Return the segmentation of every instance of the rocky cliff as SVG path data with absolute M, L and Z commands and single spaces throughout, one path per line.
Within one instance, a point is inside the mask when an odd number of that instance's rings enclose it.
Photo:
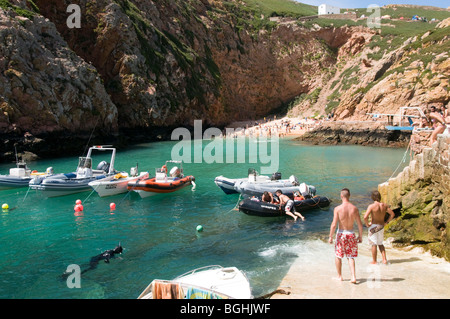
M 369 34 L 363 35 L 355 33 L 352 38 L 340 47 L 337 56 L 337 63 L 335 67 L 329 70 L 329 79 L 323 86 L 312 89 L 320 92 L 315 99 L 311 98 L 315 91 L 310 91 L 301 98 L 297 104 L 293 105 L 290 114 L 294 115 L 315 116 L 323 114 L 332 114 L 334 120 L 361 121 L 371 120 L 373 113 L 391 114 L 399 112 L 400 107 L 423 107 L 431 104 L 441 107 L 447 104 L 450 100 L 449 80 L 450 76 L 450 17 L 441 22 L 433 24 L 401 20 L 389 21 L 382 20 L 381 29 L 373 29 L 374 33 L 369 39 Z
M 416 152 L 414 158 L 406 168 L 397 176 L 382 184 L 378 188 L 382 196 L 382 200 L 388 203 L 397 213 L 398 217 L 388 224 L 386 235 L 394 238 L 394 243 L 402 245 L 419 245 L 437 255 L 450 261 L 450 159 L 449 155 L 450 135 L 440 135 L 432 147 L 424 146 L 424 142 L 429 143 L 429 138 L 418 137 L 413 139 L 415 145 L 413 147 Z
M 48 142 L 57 137 L 70 139 L 70 134 L 77 133 L 81 135 L 92 130 L 95 125 L 102 128 L 104 135 L 114 133 L 117 129 L 117 109 L 105 89 L 100 76 L 95 67 L 83 60 L 70 49 L 53 24 L 40 15 L 2 0 L 0 10 L 0 129 L 3 141 L 0 145 L 0 151 L 13 153 L 16 142 L 27 145 L 26 151 L 45 153 L 49 154 L 65 148 L 57 145 L 49 145 L 41 137 L 45 137 Z
M 294 25 L 275 25 L 266 18 L 259 16 L 238 1 L 174 0 L 159 1 L 129 0 L 78 1 L 81 12 L 80 28 L 70 28 L 67 23 L 70 13 L 67 9 L 71 1 L 58 0 L 42 1 L 2 0 L 0 8 L 0 49 L 3 53 L 0 62 L 0 104 L 2 109 L 0 121 L 1 134 L 10 134 L 2 148 L 3 153 L 26 136 L 45 141 L 52 132 L 54 139 L 61 135 L 81 136 L 85 141 L 90 132 L 94 132 L 94 137 L 118 134 L 154 136 L 158 129 L 192 125 L 193 119 L 203 119 L 206 125 L 222 126 L 233 120 L 255 118 L 263 116 L 317 85 L 324 71 L 335 63 L 335 56 L 329 46 L 319 37 L 304 29 Z M 345 40 L 332 46 L 342 45 L 352 34 L 346 30 Z M 32 150 L 39 153 L 39 146 Z
M 448 25 L 401 44 L 375 30 L 367 28 L 364 24 L 333 26 L 306 25 L 295 20 L 288 23 L 275 23 L 249 5 L 251 1 L 175 0 L 79 0 L 80 28 L 68 25 L 74 11 L 68 10 L 71 0 L 0 0 L 0 132 L 4 142 L 0 146 L 0 153 L 12 152 L 14 144 L 41 156 L 80 151 L 92 135 L 91 142 L 125 141 L 167 137 L 175 126 L 191 126 L 194 119 L 202 119 L 205 126 L 223 126 L 234 120 L 254 119 L 284 108 L 289 104 L 293 115 L 315 115 L 333 112 L 336 119 L 363 119 L 367 112 L 382 112 L 406 105 L 415 105 L 427 102 L 445 103 L 449 100 L 448 83 Z

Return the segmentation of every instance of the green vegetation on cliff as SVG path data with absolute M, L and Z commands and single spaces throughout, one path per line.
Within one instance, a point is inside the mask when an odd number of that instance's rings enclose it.
M 317 6 L 308 5 L 303 3 L 291 0 L 243 0 L 249 7 L 254 9 L 262 14 L 267 17 L 280 16 L 296 17 L 317 15 Z
M 0 0 L 0 8 L 4 9 L 5 10 L 12 9 L 17 15 L 31 19 L 35 14 L 35 12 L 28 10 L 12 4 L 7 0 Z M 26 1 L 29 2 L 32 7 L 33 8 L 37 9 L 37 8 L 32 1 Z

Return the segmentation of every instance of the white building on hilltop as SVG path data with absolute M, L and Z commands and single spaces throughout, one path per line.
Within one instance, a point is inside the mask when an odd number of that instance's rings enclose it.
M 340 8 L 325 4 L 320 4 L 318 8 L 318 15 L 335 14 L 340 14 Z

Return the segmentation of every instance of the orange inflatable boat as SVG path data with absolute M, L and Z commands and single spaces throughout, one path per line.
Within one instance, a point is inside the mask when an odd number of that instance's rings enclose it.
M 156 169 L 155 177 L 146 179 L 144 180 L 129 182 L 127 188 L 136 192 L 142 197 L 145 197 L 160 193 L 169 193 L 174 192 L 192 184 L 195 188 L 195 177 L 191 175 L 187 176 L 183 175 L 182 163 L 178 161 L 167 161 L 165 165 L 160 168 Z M 172 163 L 180 164 L 180 169 L 178 166 L 174 166 L 170 171 L 168 175 L 167 164 Z

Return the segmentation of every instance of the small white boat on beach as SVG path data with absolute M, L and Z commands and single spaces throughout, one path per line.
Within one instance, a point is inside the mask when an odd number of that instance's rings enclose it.
M 129 175 L 125 172 L 121 172 L 112 176 L 105 177 L 104 179 L 96 180 L 88 183 L 97 193 L 100 197 L 110 196 L 128 192 L 128 182 L 135 182 L 149 178 L 149 172 L 142 172 L 138 174 L 137 167 L 132 167 Z
M 252 298 L 250 283 L 244 273 L 235 267 L 224 267 L 217 265 L 210 265 L 212 266 L 201 267 L 186 273 L 172 280 L 162 280 L 156 279 L 151 282 L 138 297 L 138 299 L 248 299 Z

